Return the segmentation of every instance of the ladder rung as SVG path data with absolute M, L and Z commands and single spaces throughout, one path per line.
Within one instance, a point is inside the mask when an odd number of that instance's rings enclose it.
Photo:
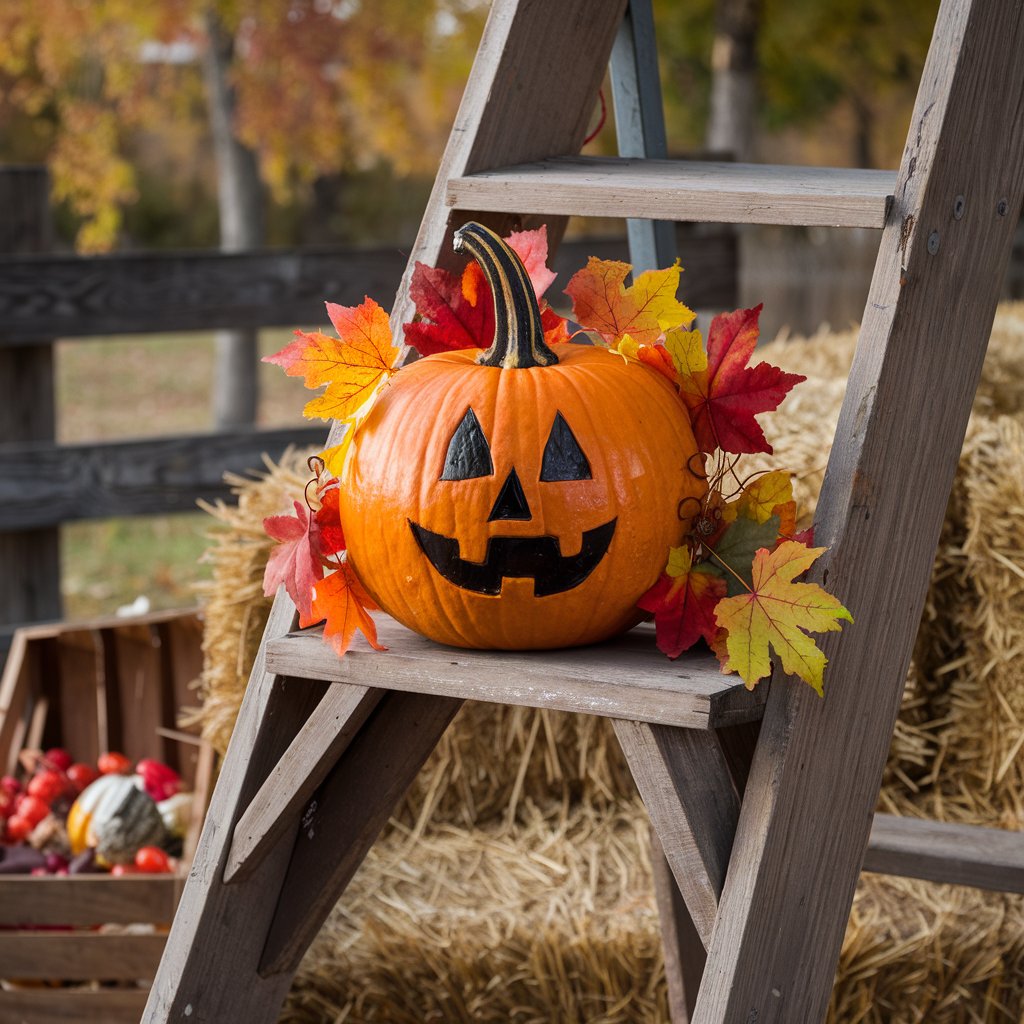
M 704 222 L 883 228 L 895 186 L 894 171 L 713 162 L 580 157 L 560 157 L 449 179 L 446 200 L 449 206 L 466 210 Z
M 670 661 L 656 649 L 652 628 L 641 626 L 620 638 L 601 645 L 541 652 L 474 651 L 442 646 L 422 638 L 382 614 L 376 617 L 380 641 L 389 649 L 386 655 L 359 649 L 359 642 L 340 660 L 322 640 L 320 627 L 289 634 L 266 645 L 268 670 L 280 676 L 318 679 L 476 700 L 549 708 L 701 729 L 716 728 L 761 718 L 768 687 L 747 691 L 737 676 L 724 676 L 711 654 Z
M 1005 892 L 1024 893 L 1024 833 L 970 825 L 876 814 L 864 863 L 864 870 L 874 872 Z

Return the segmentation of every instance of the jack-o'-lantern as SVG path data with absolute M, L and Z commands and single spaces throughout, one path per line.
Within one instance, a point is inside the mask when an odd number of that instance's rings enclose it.
M 537 300 L 519 258 L 495 233 L 475 223 L 457 231 L 455 245 L 479 261 L 494 296 L 496 328 L 492 348 L 441 352 L 408 365 L 387 384 L 354 437 L 340 477 L 340 509 L 351 565 L 379 607 L 407 626 L 436 641 L 463 647 L 514 649 L 571 646 L 605 639 L 637 622 L 636 603 L 662 572 L 669 547 L 680 543 L 706 486 L 686 409 L 668 380 L 647 366 L 590 344 L 545 344 Z

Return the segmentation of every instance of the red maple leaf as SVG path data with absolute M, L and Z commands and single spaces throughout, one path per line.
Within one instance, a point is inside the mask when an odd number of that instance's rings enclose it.
M 346 549 L 346 543 L 340 517 L 339 499 L 340 495 L 337 480 L 331 477 L 324 486 L 317 489 L 321 504 L 314 516 L 319 533 L 319 552 L 321 556 L 337 555 Z
M 689 409 L 697 443 L 702 451 L 710 452 L 717 448 L 733 454 L 773 452 L 754 416 L 776 409 L 791 388 L 807 378 L 801 375 L 788 373 L 765 362 L 749 368 L 748 363 L 758 339 L 758 319 L 762 306 L 716 316 L 712 322 L 708 338 L 706 367 L 690 366 L 680 374 L 681 396 Z
M 385 648 L 378 642 L 375 623 L 368 611 L 377 608 L 346 561 L 337 570 L 316 584 L 312 605 L 313 622 L 325 620 L 324 638 L 340 656 L 346 654 L 356 630 L 362 632 L 372 647 L 382 652 Z
M 670 658 L 676 658 L 702 637 L 711 645 L 720 631 L 713 611 L 719 601 L 726 596 L 726 582 L 710 568 L 697 566 L 675 576 L 663 572 L 656 583 L 638 602 L 638 607 L 655 614 L 656 641 L 658 648 Z
M 313 589 L 324 576 L 318 538 L 319 531 L 315 518 L 311 517 L 305 504 L 295 500 L 295 514 L 266 517 L 263 523 L 266 533 L 279 543 L 270 553 L 264 576 L 264 595 L 273 597 L 282 583 L 300 614 L 300 624 L 304 627 L 318 620 L 312 617 Z
M 471 262 L 460 277 L 440 268 L 433 268 L 417 261 L 410 283 L 409 294 L 421 319 L 404 325 L 406 343 L 415 347 L 421 356 L 465 348 L 488 348 L 493 341 L 495 325 L 493 299 L 478 264 Z M 565 321 L 540 298 L 556 275 L 546 267 L 547 251 L 546 226 L 536 230 L 511 234 L 505 240 L 523 261 L 541 306 L 542 324 L 548 344 L 567 341 L 568 335 Z

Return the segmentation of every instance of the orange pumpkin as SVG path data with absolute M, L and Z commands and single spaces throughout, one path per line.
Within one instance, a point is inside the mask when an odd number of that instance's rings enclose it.
M 579 344 L 545 345 L 535 294 L 518 256 L 492 231 L 472 222 L 456 233 L 455 246 L 478 260 L 494 293 L 496 330 L 492 348 L 439 353 L 408 365 L 388 383 L 354 437 L 341 475 L 340 506 L 352 567 L 379 606 L 408 627 L 436 641 L 462 647 L 514 649 L 568 646 L 600 641 L 637 622 L 636 601 L 659 578 L 670 546 L 679 544 L 706 485 L 686 410 L 669 381 L 648 367 L 602 348 Z

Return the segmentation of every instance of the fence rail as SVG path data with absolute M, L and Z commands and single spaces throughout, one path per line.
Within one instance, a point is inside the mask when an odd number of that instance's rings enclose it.
M 324 322 L 324 299 L 352 306 L 369 294 L 385 304 L 394 296 L 406 263 L 406 255 L 397 248 L 360 249 L 333 247 L 295 250 L 224 253 L 198 251 L 90 256 L 0 256 L 0 344 L 19 346 L 100 335 L 302 325 Z M 686 268 L 686 301 L 692 306 L 721 309 L 733 302 L 736 291 L 736 248 L 731 233 L 679 232 L 680 259 Z M 591 255 L 627 260 L 625 238 L 564 242 L 556 255 L 553 268 L 560 273 L 549 294 L 556 298 L 570 275 Z

